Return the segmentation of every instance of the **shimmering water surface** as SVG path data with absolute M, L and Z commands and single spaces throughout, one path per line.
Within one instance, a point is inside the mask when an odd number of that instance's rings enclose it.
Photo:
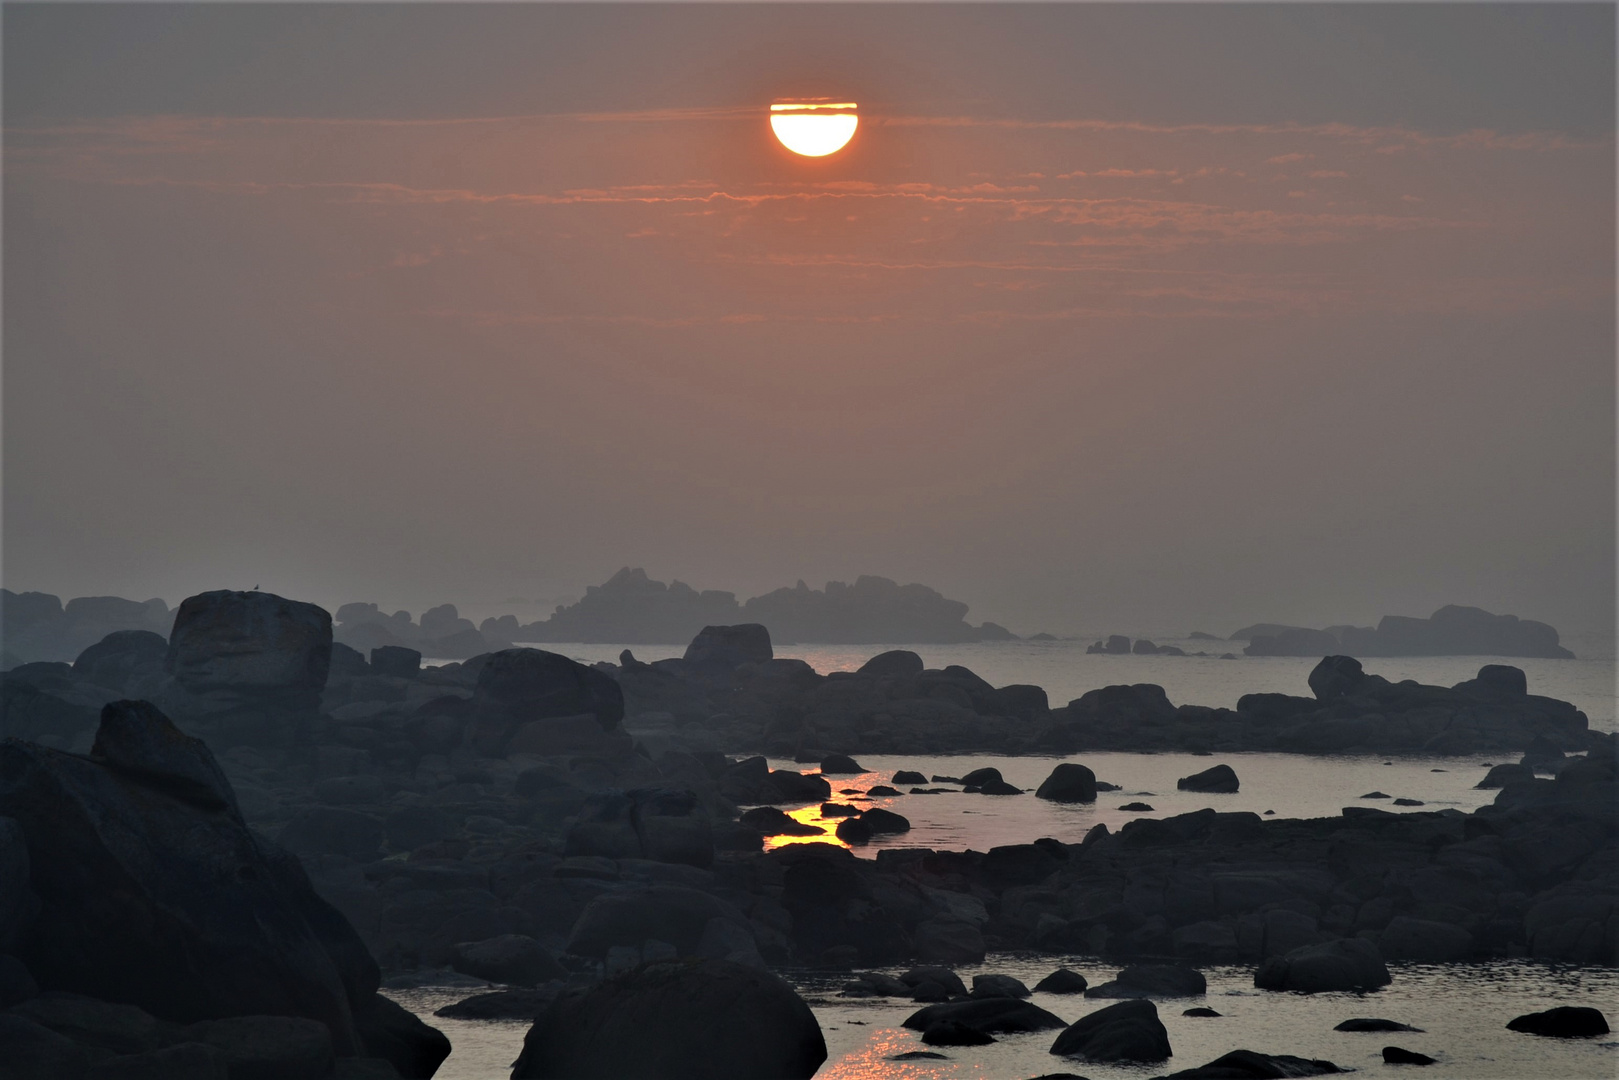
M 918 653 L 930 669 L 962 664 L 994 685 L 1029 684 L 1044 687 L 1053 706 L 1060 706 L 1090 690 L 1110 684 L 1153 683 L 1163 686 L 1172 703 L 1231 708 L 1246 693 L 1277 692 L 1308 696 L 1307 675 L 1319 660 L 1312 658 L 1242 656 L 1243 642 L 1155 639 L 1159 645 L 1174 644 L 1189 652 L 1206 651 L 1212 657 L 1086 655 L 1084 641 L 1000 642 L 946 645 L 778 646 L 776 657 L 803 659 L 820 673 L 857 670 L 869 657 L 891 648 L 907 648 Z M 1485 663 L 1507 663 L 1524 669 L 1531 693 L 1567 700 L 1586 713 L 1594 728 L 1616 730 L 1615 662 L 1611 642 L 1594 643 L 1588 655 L 1579 641 L 1571 643 L 1580 659 L 1560 660 L 1468 656 L 1364 659 L 1364 669 L 1394 681 L 1413 679 L 1425 684 L 1449 686 L 1474 677 Z M 587 662 L 617 661 L 624 646 L 567 643 L 536 646 Z M 684 645 L 626 646 L 645 662 L 683 655 Z M 1237 660 L 1217 659 L 1224 652 L 1235 653 Z
M 1250 967 L 1204 968 L 1209 985 L 1207 996 L 1157 1002 L 1175 1057 L 1155 1066 L 1123 1067 L 1065 1060 L 1048 1054 L 1057 1031 L 1001 1036 L 990 1046 L 941 1049 L 947 1060 L 890 1061 L 892 1055 L 929 1048 L 901 1024 L 919 1005 L 896 999 L 845 999 L 837 995 L 848 976 L 809 972 L 786 973 L 816 1012 L 828 1046 L 828 1060 L 817 1074 L 818 1080 L 921 1080 L 963 1077 L 1010 1080 L 1069 1070 L 1096 1080 L 1139 1080 L 1207 1062 L 1236 1048 L 1325 1059 L 1369 1077 L 1408 1076 L 1413 1067 L 1383 1065 L 1381 1048 L 1395 1044 L 1439 1059 L 1420 1076 L 1485 1080 L 1606 1080 L 1619 1073 L 1619 1042 L 1613 1037 L 1558 1041 L 1509 1031 L 1504 1025 L 1515 1016 L 1560 1005 L 1591 1005 L 1613 1017 L 1619 998 L 1619 971 L 1563 968 L 1526 961 L 1499 961 L 1473 965 L 1391 965 L 1393 984 L 1375 993 L 1296 994 L 1255 991 Z M 492 1080 L 505 1077 L 521 1046 L 528 1023 L 454 1021 L 431 1017 L 432 1010 L 468 995 L 466 990 L 389 991 L 390 995 L 447 1033 L 456 1049 L 437 1075 L 443 1080 Z M 992 954 L 984 964 L 958 968 L 966 983 L 979 971 L 1012 974 L 1031 986 L 1059 965 L 1081 972 L 1094 985 L 1111 977 L 1118 969 L 1089 958 Z M 1111 1002 L 1036 993 L 1034 1002 L 1069 1023 Z M 1425 1029 L 1420 1033 L 1344 1033 L 1331 1029 L 1350 1017 L 1382 1017 Z M 1214 1020 L 1183 1017 L 1183 1009 L 1207 1005 L 1224 1015 Z

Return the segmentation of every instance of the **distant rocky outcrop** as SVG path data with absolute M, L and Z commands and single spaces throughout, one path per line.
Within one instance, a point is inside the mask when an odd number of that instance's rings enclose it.
M 705 626 L 755 623 L 764 625 L 778 644 L 946 643 L 1016 639 L 1016 635 L 991 622 L 976 627 L 964 621 L 968 607 L 920 584 L 902 585 L 885 578 L 861 575 L 853 585 L 829 581 L 823 590 L 812 590 L 801 581 L 795 587 L 779 589 L 739 604 L 734 593 L 715 590 L 698 591 L 678 581 L 667 584 L 649 578 L 643 569 L 623 568 L 601 586 L 589 586 L 580 602 L 559 608 L 549 619 L 515 628 L 514 641 L 648 644 L 689 642 Z
M 22 663 L 42 661 L 70 661 L 114 631 L 138 630 L 168 636 L 174 616 L 161 598 L 140 602 L 110 596 L 73 598 L 65 606 L 56 595 L 38 592 L 17 593 L 0 588 L 0 668 L 10 668 Z
M 1245 653 L 1252 656 L 1323 656 L 1341 652 L 1363 657 L 1388 657 L 1478 655 L 1569 659 L 1575 654 L 1560 645 L 1558 631 L 1547 624 L 1508 615 L 1496 615 L 1478 608 L 1448 605 L 1426 619 L 1401 616 L 1384 616 L 1376 628 L 1336 626 L 1321 630 L 1275 624 L 1255 624 L 1233 633 L 1232 640 L 1249 640 Z
M 444 604 L 424 612 L 419 623 L 413 620 L 410 612 L 401 610 L 388 615 L 373 603 L 348 603 L 339 607 L 335 615 L 334 640 L 368 655 L 377 648 L 404 647 L 435 659 L 467 659 L 480 654 L 511 647 L 518 633 L 518 622 L 513 616 L 485 619 L 481 627 L 460 616 L 456 605 Z

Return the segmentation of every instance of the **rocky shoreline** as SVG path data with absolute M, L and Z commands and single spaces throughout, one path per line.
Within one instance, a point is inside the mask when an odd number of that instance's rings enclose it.
M 210 593 L 185 601 L 161 653 L 147 637 L 110 635 L 71 665 L 28 664 L 3 676 L 6 738 L 0 764 L 0 1043 L 29 1047 L 51 1076 L 119 1075 L 105 1062 L 138 1058 L 164 1075 L 430 1076 L 449 1045 L 377 992 L 459 972 L 513 988 L 463 1002 L 459 1016 L 516 1016 L 603 1034 L 569 1046 L 542 1036 L 521 1076 L 590 1069 L 625 1003 L 672 993 L 719 1001 L 768 968 L 949 967 L 1001 949 L 1097 955 L 1130 967 L 1253 964 L 1257 988 L 1305 991 L 1366 986 L 1385 962 L 1528 957 L 1582 964 L 1619 964 L 1615 742 L 1565 703 L 1527 695 L 1521 671 L 1495 664 L 1453 689 L 1386 683 L 1346 657 L 1327 657 L 1310 676 L 1311 698 L 1253 694 L 1234 711 L 1171 706 L 1157 687 L 1108 687 L 1051 710 L 1038 687 L 992 687 L 963 669 L 928 672 L 911 652 L 882 653 L 857 673 L 825 676 L 772 656 L 762 627 L 709 627 L 679 661 L 588 666 L 523 648 L 425 670 L 411 651 L 378 649 L 369 659 L 331 642 L 331 618 L 318 608 L 259 593 Z M 983 852 L 885 848 L 869 861 L 831 843 L 760 849 L 782 818 L 741 809 L 828 801 L 843 753 L 967 749 L 1053 753 L 1122 742 L 1130 749 L 1201 746 L 1348 752 L 1367 747 L 1430 753 L 1512 749 L 1526 760 L 1496 775 L 1497 799 L 1474 814 L 1348 808 L 1338 817 L 1294 821 L 1210 810 L 1095 829 L 1078 844 L 1044 837 Z M 785 1069 L 813 1071 L 814 1040 L 786 1000 L 760 1027 L 799 1048 Z M 1033 798 L 1095 799 L 1095 776 L 1064 763 Z M 848 840 L 909 827 L 901 814 L 847 804 Z M 821 770 L 773 770 L 749 749 L 817 759 Z M 992 797 L 1000 777 L 962 772 L 963 798 Z M 1185 781 L 1187 791 L 1218 791 L 1236 780 L 1217 769 Z M 941 974 L 917 1000 L 963 997 Z M 891 993 L 893 985 L 855 979 L 852 992 Z M 884 794 L 894 799 L 915 777 L 897 774 Z

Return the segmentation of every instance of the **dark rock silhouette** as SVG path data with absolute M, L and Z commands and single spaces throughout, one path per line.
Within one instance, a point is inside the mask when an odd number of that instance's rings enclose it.
M 149 703 L 109 704 L 91 759 L 9 739 L 0 745 L 0 814 L 15 820 L 27 842 L 29 882 L 41 902 L 18 939 L 21 958 L 41 987 L 135 1005 L 165 1021 L 184 1024 L 270 1014 L 319 1022 L 338 1055 L 387 1055 L 405 1075 L 428 1075 L 449 1051 L 441 1036 L 410 1018 L 401 1024 L 397 1007 L 377 999 L 378 968 L 348 922 L 314 893 L 296 858 L 251 833 L 237 810 L 233 794 L 206 745 L 181 733 Z
M 974 1046 L 991 1044 L 997 1041 L 993 1036 L 954 1020 L 943 1020 L 935 1023 L 926 1028 L 922 1035 L 922 1041 L 928 1045 L 951 1046 Z
M 1157 1008 L 1151 1001 L 1138 999 L 1122 1001 L 1098 1010 L 1078 1020 L 1059 1035 L 1049 1051 L 1054 1055 L 1076 1057 L 1093 1062 L 1153 1062 L 1167 1060 L 1172 1054 L 1167 1031 L 1158 1017 Z
M 1060 1029 L 1068 1026 L 1060 1018 L 1028 1001 L 1007 997 L 992 997 L 930 1005 L 912 1014 L 902 1023 L 905 1028 L 922 1031 L 940 1022 L 956 1022 L 983 1033 L 998 1034 Z
M 772 974 L 721 960 L 649 964 L 583 991 L 564 993 L 533 1023 L 512 1072 L 513 1080 L 621 1080 L 626 1077 L 665 1080 L 808 1080 L 826 1059 L 826 1046 L 814 1014 L 792 989 Z
M 1334 1074 L 1345 1071 L 1329 1061 L 1314 1059 L 1305 1059 L 1290 1055 L 1270 1055 L 1239 1049 L 1198 1067 L 1169 1074 L 1160 1080 L 1273 1080 Z
M 1075 763 L 1058 764 L 1036 791 L 1037 798 L 1060 802 L 1095 802 L 1097 792 L 1095 775 L 1088 767 Z
M 1159 964 L 1145 964 L 1128 967 L 1120 971 L 1113 980 L 1087 989 L 1084 995 L 1089 998 L 1132 998 L 1200 996 L 1206 993 L 1206 979 L 1198 970 L 1180 966 Z
M 34 592 L 15 593 L 0 588 L 0 640 L 4 643 L 5 666 L 41 661 L 71 661 L 89 648 L 117 631 L 145 631 L 167 638 L 174 616 L 161 598 L 140 602 L 114 597 L 82 597 L 69 600 L 65 606 L 56 595 Z
M 1084 976 L 1063 967 L 1048 975 L 1036 984 L 1035 991 L 1040 992 L 1062 994 L 1083 993 L 1087 987 L 1087 981 Z
M 1316 945 L 1306 945 L 1265 961 L 1254 976 L 1254 985 L 1261 989 L 1298 991 L 1307 993 L 1374 989 L 1388 984 L 1392 980 L 1376 947 L 1370 942 L 1360 938 L 1347 938 Z
M 454 604 L 445 604 L 425 612 L 418 624 L 407 611 L 398 611 L 389 616 L 372 603 L 348 603 L 338 608 L 334 618 L 334 640 L 366 654 L 380 648 L 409 648 L 431 657 L 443 659 L 466 659 L 485 653 L 511 647 L 517 627 L 515 619 L 507 615 L 505 621 L 486 619 L 482 627 L 474 627 L 471 621 L 460 617 Z
M 1007 998 L 1022 999 L 1030 997 L 1031 993 L 1025 984 L 1011 976 L 996 974 L 980 974 L 974 976 L 970 996 L 975 999 L 996 998 Z
M 532 987 L 556 979 L 566 979 L 568 973 L 538 941 L 526 935 L 508 934 L 478 942 L 460 943 L 456 947 L 452 965 L 457 971 L 493 982 Z
M 1387 1046 L 1381 1051 L 1385 1064 L 1406 1064 L 1420 1066 L 1436 1064 L 1436 1059 L 1427 1055 L 1394 1046 Z
M 1229 765 L 1221 764 L 1188 777 L 1177 780 L 1177 790 L 1211 793 L 1236 793 L 1239 789 L 1239 778 Z
M 1342 627 L 1320 630 L 1265 624 L 1245 628 L 1232 636 L 1233 640 L 1250 640 L 1245 653 L 1252 656 L 1325 656 L 1343 652 L 1363 657 L 1387 657 L 1473 655 L 1554 658 L 1572 658 L 1574 654 L 1560 645 L 1558 631 L 1546 624 L 1509 615 L 1495 615 L 1478 608 L 1450 605 L 1439 609 L 1428 619 L 1385 615 L 1376 629 Z
M 1383 1018 L 1353 1018 L 1336 1025 L 1333 1030 L 1351 1032 L 1420 1032 L 1424 1030 Z
M 1527 1014 L 1515 1018 L 1506 1025 L 1511 1030 L 1536 1035 L 1563 1038 L 1577 1038 L 1608 1034 L 1610 1029 L 1606 1019 L 1600 1011 L 1594 1008 L 1577 1006 L 1561 1006 L 1540 1012 Z

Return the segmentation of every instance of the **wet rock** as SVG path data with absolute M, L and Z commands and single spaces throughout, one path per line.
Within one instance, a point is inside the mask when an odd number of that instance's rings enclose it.
M 869 843 L 875 834 L 862 818 L 846 818 L 837 824 L 835 831 L 837 838 L 847 844 L 857 846 Z
M 924 1030 L 922 1037 L 923 1042 L 930 1045 L 955 1046 L 973 1046 L 990 1044 L 997 1041 L 993 1036 L 954 1020 L 946 1020 L 934 1023 Z
M 984 998 L 930 1005 L 914 1013 L 903 1022 L 903 1027 L 923 1032 L 936 1023 L 954 1021 L 986 1034 L 997 1034 L 1060 1029 L 1066 1027 L 1065 1021 L 1029 1002 L 1012 998 Z
M 827 802 L 821 805 L 820 813 L 823 818 L 839 818 L 859 816 L 862 812 L 860 808 L 852 805 Z
M 979 788 L 980 794 L 995 796 L 1018 795 L 1024 793 L 1022 789 L 998 779 L 991 779 L 982 784 Z
M 925 667 L 924 663 L 917 653 L 907 650 L 891 650 L 872 657 L 858 669 L 858 674 L 875 678 L 912 678 L 922 673 Z
M 1394 1046 L 1385 1046 L 1382 1051 L 1383 1060 L 1387 1064 L 1406 1064 L 1420 1066 L 1434 1065 L 1436 1059 L 1427 1055 Z
M 824 835 L 826 830 L 822 827 L 797 821 L 785 812 L 774 806 L 759 806 L 746 811 L 739 818 L 740 822 L 757 831 L 764 836 L 790 835 L 797 836 Z
M 1330 1061 L 1315 1059 L 1305 1059 L 1290 1055 L 1270 1055 L 1239 1049 L 1198 1067 L 1169 1074 L 1160 1080 L 1273 1080 L 1334 1074 L 1344 1071 Z
M 1156 1006 L 1148 1000 L 1127 1000 L 1102 1008 L 1078 1020 L 1059 1035 L 1049 1051 L 1055 1055 L 1074 1057 L 1096 1062 L 1153 1062 L 1166 1060 L 1172 1055 L 1167 1032 L 1159 1018 Z
M 1155 808 L 1148 804 L 1138 801 L 1134 801 L 1126 804 L 1122 804 L 1118 809 L 1131 812 L 1153 812 Z
M 887 1056 L 886 1060 L 897 1061 L 924 1060 L 949 1060 L 947 1055 L 929 1051 L 908 1051 L 901 1053 Z
M 1229 765 L 1222 764 L 1177 781 L 1177 790 L 1211 793 L 1236 793 L 1239 789 L 1239 779 Z
M 965 786 L 973 786 L 980 787 L 989 782 L 999 782 L 1003 780 L 1002 775 L 998 769 L 993 767 L 983 767 L 969 771 L 958 781 Z
M 1573 1038 L 1609 1034 L 1610 1028 L 1603 1014 L 1595 1008 L 1574 1006 L 1560 1006 L 1541 1012 L 1525 1014 L 1515 1018 L 1506 1025 L 1511 1030 L 1536 1035 L 1563 1038 Z
M 898 977 L 901 983 L 911 988 L 913 993 L 923 986 L 932 985 L 939 987 L 947 996 L 964 997 L 968 993 L 964 983 L 951 968 L 940 966 L 920 966 L 911 968 Z
M 460 943 L 456 946 L 452 965 L 456 971 L 498 983 L 521 986 L 535 986 L 556 979 L 566 980 L 568 973 L 538 941 L 525 935 L 507 934 L 477 942 Z
M 878 784 L 873 786 L 867 790 L 865 794 L 872 797 L 896 797 L 902 794 L 901 792 L 891 786 Z
M 1021 981 L 1011 976 L 996 974 L 982 974 L 974 976 L 970 996 L 977 999 L 1002 997 L 1019 999 L 1031 997 L 1031 992 Z
M 1097 792 L 1096 779 L 1092 770 L 1082 764 L 1072 763 L 1058 764 L 1036 791 L 1037 798 L 1066 803 L 1095 802 Z
M 1420 1032 L 1424 1030 L 1383 1018 L 1351 1018 L 1335 1026 L 1333 1030 L 1349 1032 Z
M 1204 1007 L 1194 1007 L 1183 1011 L 1182 1015 L 1186 1017 L 1199 1018 L 1218 1018 L 1223 1016 L 1212 1008 Z
M 1425 801 L 1411 799 L 1409 798 L 1402 797 L 1394 799 L 1392 805 L 1408 807 L 1422 806 L 1425 805 Z
M 1389 984 L 1391 978 L 1376 947 L 1364 938 L 1350 938 L 1295 949 L 1283 956 L 1268 958 L 1255 973 L 1254 985 L 1260 989 L 1297 991 L 1307 993 L 1374 989 Z
M 1088 985 L 1084 976 L 1065 968 L 1060 968 L 1043 978 L 1034 988 L 1036 992 L 1059 994 L 1068 994 L 1083 993 Z
M 187 1029 L 187 1039 L 213 1047 L 225 1058 L 231 1080 L 324 1080 L 333 1068 L 334 1056 L 331 1033 L 319 1022 L 299 1017 L 248 1015 L 200 1022 Z
M 851 757 L 843 754 L 834 754 L 826 757 L 820 762 L 820 771 L 822 775 L 857 775 L 867 771 Z
M 824 778 L 816 774 L 802 774 L 792 770 L 773 770 L 768 773 L 763 789 L 763 796 L 756 801 L 774 803 L 819 802 L 829 798 L 832 792 L 830 786 Z
M 891 779 L 892 784 L 923 785 L 928 783 L 927 777 L 920 772 L 912 770 L 898 770 Z
M 434 1015 L 450 1019 L 475 1020 L 534 1020 L 551 1005 L 564 988 L 561 982 L 533 989 L 506 990 L 475 995 L 435 1010 Z
M 789 986 L 770 973 L 717 960 L 649 964 L 586 990 L 561 995 L 532 1025 L 511 1075 L 513 1080 L 622 1080 L 627 1077 L 672 1080 L 808 1080 L 826 1059 L 826 1046 L 814 1014 Z
M 1130 966 L 1123 969 L 1111 981 L 1086 989 L 1085 996 L 1089 998 L 1133 998 L 1201 996 L 1207 992 L 1206 978 L 1197 970 L 1176 965 L 1148 964 Z

